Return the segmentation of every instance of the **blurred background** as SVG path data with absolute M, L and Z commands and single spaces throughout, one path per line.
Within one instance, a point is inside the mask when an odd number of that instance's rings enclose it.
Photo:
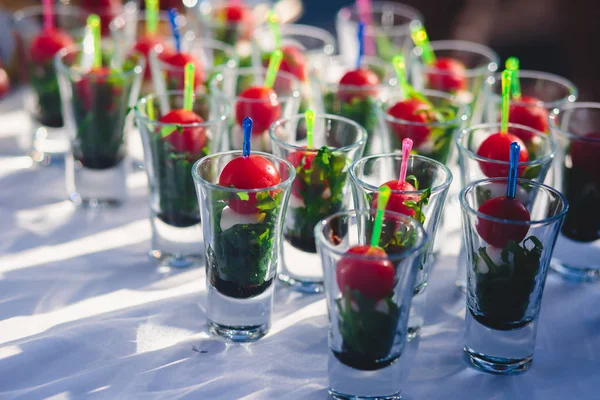
M 600 36 L 600 2 L 596 0 L 404 0 L 400 2 L 418 9 L 423 15 L 431 40 L 448 39 L 463 39 L 485 44 L 496 50 L 503 60 L 509 56 L 518 56 L 521 61 L 521 68 L 550 72 L 563 76 L 573 81 L 579 89 L 579 101 L 600 101 L 600 57 L 597 47 Z M 302 13 L 297 5 L 298 0 L 280 0 L 280 8 L 288 10 L 291 16 L 299 17 L 298 22 L 323 27 L 335 34 L 335 16 L 338 10 L 351 2 L 344 0 L 304 0 Z M 14 82 L 19 79 L 19 68 L 13 55 L 14 43 L 10 26 L 10 15 L 16 9 L 41 2 L 28 0 L 0 0 L 0 59 Z M 192 3 L 198 0 L 161 0 L 161 8 L 167 8 Z M 121 0 L 61 0 L 76 3 L 82 1 L 100 6 L 108 6 Z

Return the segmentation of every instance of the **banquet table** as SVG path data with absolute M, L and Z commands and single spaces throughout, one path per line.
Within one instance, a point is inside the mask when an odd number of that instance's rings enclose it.
M 6 155 L 0 158 L 0 399 L 246 399 L 327 399 L 327 312 L 323 295 L 302 295 L 277 283 L 271 331 L 265 338 L 250 344 L 231 344 L 208 334 L 205 313 L 206 301 L 204 268 L 163 271 L 148 256 L 150 233 L 146 175 L 141 169 L 131 173 L 128 179 L 130 197 L 122 207 L 96 210 L 77 209 L 67 200 L 63 165 L 35 166 L 26 157 Z M 454 195 L 450 196 L 446 211 L 446 223 L 438 238 L 442 248 L 429 280 L 425 325 L 418 340 L 411 342 L 415 349 L 402 395 L 407 399 L 490 399 L 600 399 L 600 287 L 596 284 L 570 283 L 550 273 L 545 288 L 533 365 L 528 372 L 515 376 L 495 376 L 476 371 L 465 363 L 463 352 L 465 297 L 455 286 L 457 256 L 460 245 L 460 211 Z M 26 135 L 27 119 L 18 100 L 13 98 L 0 102 L 0 154 L 13 135 Z M 458 179 L 454 179 L 453 194 L 457 191 Z

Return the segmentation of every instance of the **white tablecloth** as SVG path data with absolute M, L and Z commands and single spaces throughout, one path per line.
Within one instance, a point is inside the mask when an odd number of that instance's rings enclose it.
M 105 399 L 327 399 L 327 369 L 326 310 L 323 295 L 300 295 L 277 285 L 271 333 L 260 341 L 247 345 L 229 344 L 206 334 L 205 312 L 206 296 L 203 269 L 159 273 L 148 256 L 150 232 L 144 172 L 132 173 L 129 180 L 130 198 L 122 208 L 93 212 L 74 208 L 66 199 L 63 167 L 30 168 L 23 158 L 1 158 L 0 163 L 0 398 Z M 447 214 L 453 217 L 447 231 L 438 239 L 444 242 L 443 253 L 432 274 L 428 291 L 426 324 L 404 393 L 406 399 L 532 399 L 600 399 L 600 289 L 598 284 L 571 284 L 552 274 L 547 280 L 533 365 L 527 373 L 511 377 L 491 376 L 467 367 L 462 354 L 465 298 L 455 287 L 456 256 L 459 246 L 458 207 L 452 202 Z M 2 134 L 18 132 L 24 115 L 4 112 L 0 117 Z

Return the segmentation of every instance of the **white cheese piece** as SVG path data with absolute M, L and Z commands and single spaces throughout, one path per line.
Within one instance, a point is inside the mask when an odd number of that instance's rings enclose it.
M 506 264 L 502 259 L 502 253 L 503 249 L 488 245 L 486 248 L 486 252 L 488 256 L 495 265 L 499 267 Z M 482 274 L 486 274 L 489 272 L 489 268 L 481 256 L 478 256 L 477 269 L 478 273 Z M 509 263 L 512 264 L 513 262 L 513 255 L 509 253 Z
M 292 194 L 290 197 L 290 199 L 288 205 L 289 208 L 304 208 L 305 206 L 303 199 Z
M 268 131 L 264 131 L 263 133 L 259 134 L 251 134 L 251 147 L 253 150 L 265 152 L 271 152 L 271 140 Z M 242 149 L 243 145 L 243 132 L 241 127 L 236 124 L 232 129 L 231 139 L 232 149 Z
M 460 91 L 455 94 L 455 98 L 457 99 L 460 104 L 471 104 L 474 98 L 473 94 L 467 91 Z
M 323 199 L 327 199 L 331 198 L 331 192 L 328 186 L 323 192 L 321 196 Z
M 226 206 L 221 215 L 220 226 L 222 231 L 225 231 L 238 224 L 254 224 L 262 222 L 262 218 L 260 214 L 241 214 L 236 212 L 228 206 Z
M 382 313 L 387 314 L 389 313 L 389 307 L 385 299 L 381 299 L 383 300 L 380 300 L 376 303 L 375 310 Z

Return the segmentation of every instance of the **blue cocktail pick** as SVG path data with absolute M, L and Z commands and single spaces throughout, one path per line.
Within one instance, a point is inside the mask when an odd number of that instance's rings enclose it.
M 178 53 L 181 53 L 181 41 L 180 36 L 179 29 L 176 23 L 177 11 L 175 8 L 169 10 L 169 21 L 171 30 L 175 43 L 176 49 Z
M 242 123 L 243 135 L 243 157 L 248 157 L 250 154 L 251 140 L 253 121 L 250 117 L 245 117 Z
M 512 142 L 510 146 L 509 170 L 508 175 L 508 179 L 507 190 L 506 194 L 509 199 L 514 199 L 516 195 L 516 191 L 518 171 L 518 167 L 520 150 L 520 145 L 516 142 Z
M 358 32 L 357 36 L 358 40 L 358 54 L 356 66 L 356 69 L 360 69 L 362 62 L 362 58 L 364 54 L 364 31 L 365 27 L 363 23 L 361 21 L 358 26 Z

